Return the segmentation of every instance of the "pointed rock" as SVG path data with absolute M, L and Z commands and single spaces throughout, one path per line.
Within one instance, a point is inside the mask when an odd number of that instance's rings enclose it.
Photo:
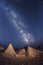
M 25 53 L 25 49 L 22 49 L 18 52 L 17 57 L 18 58 L 22 58 L 26 57 Z
M 34 58 L 37 56 L 39 56 L 40 52 L 40 51 L 35 49 L 31 47 L 28 47 L 27 53 L 29 57 Z
M 8 48 L 6 49 L 4 54 L 8 56 L 16 56 L 16 53 L 12 45 L 13 44 L 9 44 Z
M 25 49 L 21 49 L 19 52 L 19 54 L 25 54 Z

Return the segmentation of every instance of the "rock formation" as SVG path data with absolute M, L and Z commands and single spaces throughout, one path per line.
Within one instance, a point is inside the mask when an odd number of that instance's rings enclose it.
M 16 53 L 12 45 L 13 44 L 9 44 L 8 48 L 6 49 L 4 54 L 8 56 L 16 56 Z
M 17 54 L 18 59 L 19 58 L 23 58 L 26 57 L 25 53 L 25 49 L 21 49 Z
M 39 56 L 39 55 L 41 51 L 38 50 L 31 47 L 28 47 L 27 53 L 30 58 L 34 58 L 38 56 Z
M 0 46 L 0 51 L 5 50 L 3 49 L 5 48 Z

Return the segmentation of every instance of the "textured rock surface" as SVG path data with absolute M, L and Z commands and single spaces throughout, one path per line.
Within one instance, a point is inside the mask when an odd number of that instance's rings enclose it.
M 8 56 L 16 56 L 16 53 L 12 45 L 13 44 L 9 44 L 8 48 L 6 49 L 4 54 Z

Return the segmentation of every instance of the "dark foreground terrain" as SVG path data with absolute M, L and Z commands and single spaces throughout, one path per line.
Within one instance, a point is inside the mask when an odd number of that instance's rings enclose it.
M 21 59 L 13 58 L 3 57 L 5 56 L 0 55 L 0 65 L 43 65 L 43 57 L 39 57 L 38 59 L 38 57 L 33 59 L 25 58 Z
M 40 50 L 37 51 L 37 54 L 39 52 L 39 55 L 35 57 L 32 57 L 28 55 L 28 56 L 25 56 L 25 57 L 15 57 L 15 56 L 8 57 L 8 56 L 4 55 L 2 52 L 0 52 L 0 65 L 43 65 L 43 51 L 40 51 Z M 33 50 L 31 49 L 29 53 L 31 54 L 31 50 Z M 34 51 L 32 51 L 32 53 L 34 53 Z M 21 56 L 23 56 L 21 55 Z M 40 51 L 40 52 L 39 51 Z M 34 56 L 34 55 L 33 56 Z

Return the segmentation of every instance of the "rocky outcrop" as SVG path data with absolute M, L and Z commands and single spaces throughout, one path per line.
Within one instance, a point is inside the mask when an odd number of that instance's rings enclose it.
M 25 49 L 21 49 L 17 54 L 17 58 L 22 58 L 26 57 L 25 53 Z
M 8 48 L 6 49 L 4 54 L 7 56 L 16 56 L 16 53 L 12 45 L 13 44 L 9 44 Z
M 33 48 L 32 47 L 28 47 L 27 53 L 28 57 L 33 58 L 34 58 L 40 55 L 41 51 Z

